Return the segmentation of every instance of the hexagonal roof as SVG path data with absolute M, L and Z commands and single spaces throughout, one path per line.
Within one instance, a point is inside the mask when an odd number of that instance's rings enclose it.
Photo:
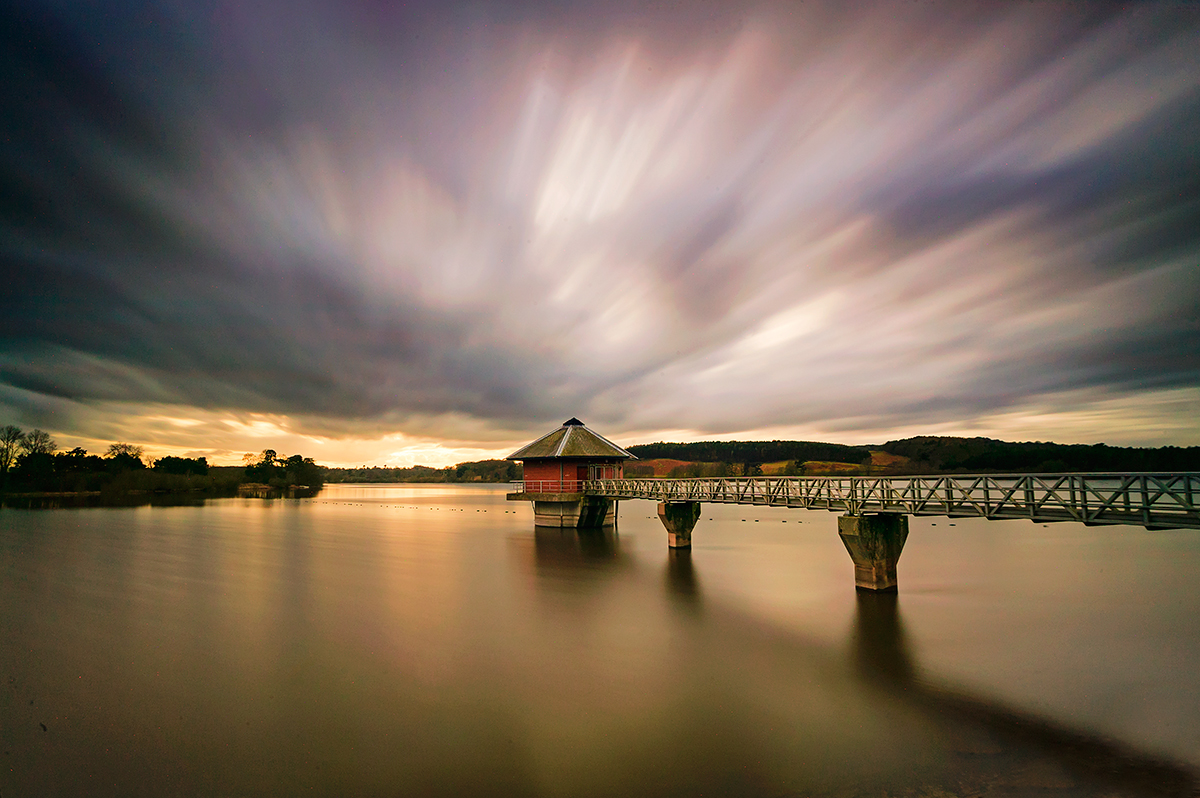
M 556 429 L 509 455 L 506 459 L 511 460 L 545 459 L 550 458 L 607 458 L 638 459 L 634 455 L 591 430 L 576 418 L 572 418 Z

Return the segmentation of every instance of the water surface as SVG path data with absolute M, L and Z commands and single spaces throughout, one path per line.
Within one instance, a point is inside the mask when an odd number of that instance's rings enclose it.
M 1192 794 L 1200 746 L 1199 537 L 1195 532 L 916 518 L 900 566 L 899 598 L 858 595 L 832 513 L 705 504 L 691 555 L 671 555 L 651 501 L 623 501 L 616 535 L 534 530 L 529 505 L 504 502 L 505 485 L 337 486 L 307 500 L 218 499 L 195 506 L 0 511 L 0 795 L 687 795 L 1063 795 Z

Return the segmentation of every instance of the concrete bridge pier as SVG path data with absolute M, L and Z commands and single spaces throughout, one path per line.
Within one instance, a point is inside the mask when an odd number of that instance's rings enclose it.
M 699 502 L 682 501 L 684 502 L 665 501 L 658 504 L 658 515 L 668 534 L 668 546 L 673 549 L 691 549 L 691 533 L 701 514 L 701 507 Z
M 838 532 L 854 563 L 856 590 L 879 592 L 897 592 L 897 574 L 896 567 L 908 534 L 908 519 L 906 515 L 890 513 L 867 515 L 846 515 L 838 517 Z

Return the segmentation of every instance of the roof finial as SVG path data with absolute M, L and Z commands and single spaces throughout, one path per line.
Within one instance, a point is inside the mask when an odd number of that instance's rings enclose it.
M 571 426 L 585 426 L 585 424 L 577 418 L 573 417 L 567 421 L 563 425 L 564 427 Z

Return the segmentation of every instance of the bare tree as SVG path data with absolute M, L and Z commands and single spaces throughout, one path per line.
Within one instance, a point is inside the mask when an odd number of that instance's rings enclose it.
M 139 460 L 142 458 L 144 451 L 143 447 L 126 443 L 114 443 L 109 446 L 105 456 L 111 458 L 119 456 L 128 456 Z
M 57 448 L 57 444 L 47 432 L 36 428 L 26 434 L 20 445 L 23 451 L 27 454 L 53 454 Z
M 24 431 L 17 427 L 10 424 L 0 429 L 0 474 L 6 473 L 16 458 L 17 453 L 25 437 Z

